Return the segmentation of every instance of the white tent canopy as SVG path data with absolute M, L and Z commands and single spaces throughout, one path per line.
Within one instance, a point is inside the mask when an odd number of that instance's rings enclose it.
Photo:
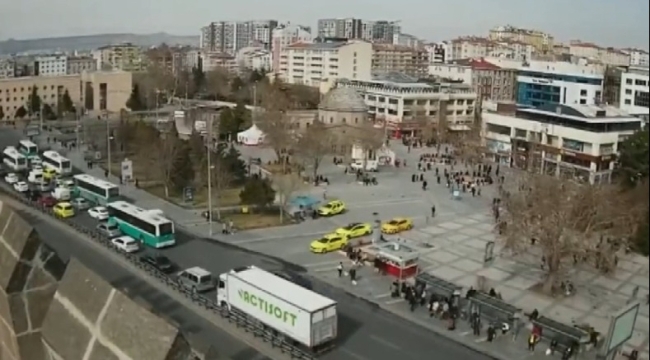
M 237 141 L 244 145 L 252 145 L 250 146 L 258 145 L 264 140 L 264 134 L 254 123 L 250 128 L 241 132 L 237 133 Z

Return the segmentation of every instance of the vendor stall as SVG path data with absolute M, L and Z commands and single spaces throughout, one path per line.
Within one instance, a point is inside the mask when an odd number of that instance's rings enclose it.
M 381 267 L 379 270 L 400 280 L 403 280 L 417 275 L 418 271 L 418 265 L 419 255 L 417 251 L 410 247 L 402 243 L 394 242 L 389 242 L 371 246 L 366 249 L 367 253 L 376 259 L 375 263 Z
M 254 123 L 250 128 L 241 132 L 237 133 L 237 141 L 244 145 L 250 146 L 254 146 L 258 145 L 262 143 L 264 139 L 264 134 Z

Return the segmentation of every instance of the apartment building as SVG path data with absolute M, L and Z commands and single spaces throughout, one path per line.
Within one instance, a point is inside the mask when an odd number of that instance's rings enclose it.
M 0 79 L 0 105 L 5 115 L 4 120 L 13 120 L 15 112 L 21 107 L 26 107 L 33 88 L 35 87 L 43 103 L 48 104 L 55 110 L 63 95 L 67 91 L 74 104 L 85 109 L 88 114 L 97 115 L 107 112 L 118 112 L 123 109 L 131 93 L 132 85 L 132 74 L 128 72 L 116 71 L 109 72 L 94 72 L 70 75 L 51 76 L 22 77 L 6 79 Z
M 80 74 L 83 72 L 90 72 L 97 71 L 97 62 L 90 56 L 71 56 L 67 58 L 67 66 L 66 73 L 69 75 Z
M 412 47 L 388 44 L 372 44 L 372 74 L 376 76 L 392 73 L 401 73 L 418 78 L 427 76 L 429 64 L 428 51 L 423 47 Z
M 489 39 L 497 42 L 508 41 L 514 41 L 533 46 L 537 52 L 543 53 L 552 52 L 554 47 L 554 37 L 547 33 L 541 31 L 519 28 L 509 25 L 504 26 L 496 26 L 489 31 Z
M 141 48 L 131 43 L 125 43 L 121 44 L 104 46 L 92 52 L 93 57 L 97 62 L 97 68 L 101 70 L 109 70 L 113 69 L 132 72 L 136 72 L 145 70 L 147 66 L 147 62 L 143 58 L 143 52 Z
M 371 79 L 372 60 L 373 52 L 371 43 L 360 40 L 336 41 L 325 40 L 320 42 L 304 43 L 297 43 L 286 47 L 281 54 L 279 77 L 288 83 L 320 87 L 321 82 L 331 81 L 341 78 L 367 80 Z
M 212 71 L 218 68 L 224 69 L 230 73 L 235 74 L 239 73 L 239 67 L 237 62 L 235 56 L 229 54 L 223 53 L 209 53 L 205 53 L 202 59 L 203 69 L 206 72 Z
M 626 54 L 630 57 L 630 61 L 629 65 L 639 67 L 646 67 L 650 66 L 650 55 L 647 51 L 640 49 L 628 48 L 626 49 L 622 49 L 621 51 Z
M 632 117 L 621 110 L 610 106 L 580 105 L 558 105 L 548 104 L 536 109 L 519 108 L 510 113 L 502 113 L 486 111 L 482 114 L 484 139 L 491 156 L 494 160 L 513 167 L 562 176 L 568 176 L 593 183 L 606 183 L 610 181 L 622 142 L 640 128 L 642 120 Z
M 450 51 L 448 50 L 449 44 L 448 42 L 443 42 L 439 43 L 433 43 L 424 45 L 425 50 L 428 52 L 429 65 L 444 63 L 450 61 L 449 57 Z
M 39 56 L 35 58 L 34 67 L 36 76 L 61 76 L 67 74 L 67 56 L 63 55 L 49 55 L 47 56 Z
M 470 58 L 493 57 L 497 57 L 522 61 L 532 60 L 535 50 L 534 46 L 513 40 L 506 40 L 496 41 L 485 38 L 477 37 L 460 37 L 450 41 L 449 48 L 450 51 L 449 60 L 457 60 Z
M 393 37 L 392 44 L 395 45 L 414 48 L 418 48 L 423 47 L 424 44 L 423 41 L 413 35 L 396 33 Z
M 234 55 L 242 48 L 258 45 L 267 49 L 271 49 L 272 37 L 272 32 L 278 25 L 277 20 L 262 20 L 258 21 L 251 21 L 233 22 L 225 21 L 213 22 L 206 26 L 201 28 L 200 44 L 200 48 L 207 52 L 216 52 Z
M 11 78 L 15 76 L 16 65 L 14 59 L 10 58 L 5 58 L 7 59 L 0 59 L 0 79 Z
M 306 26 L 287 24 L 281 24 L 272 31 L 272 39 L 271 52 L 272 63 L 271 67 L 275 73 L 278 73 L 280 68 L 280 56 L 285 47 L 295 43 L 302 42 L 307 43 L 312 41 L 313 39 L 311 32 L 311 28 Z
M 235 60 L 241 70 L 258 70 L 268 72 L 271 67 L 271 52 L 261 47 L 249 47 L 240 50 L 236 55 Z
M 569 54 L 573 56 L 603 63 L 603 64 L 615 66 L 630 66 L 630 55 L 620 50 L 609 47 L 605 48 L 599 46 L 592 43 L 584 42 L 578 40 L 570 41 L 569 48 Z
M 469 59 L 459 60 L 446 64 L 434 64 L 429 66 L 429 75 L 454 81 L 458 81 L 472 86 L 478 97 L 483 100 L 490 100 L 496 102 L 515 102 L 517 93 L 517 70 L 508 68 L 503 68 L 481 58 L 479 59 Z
M 385 20 L 371 21 L 353 18 L 332 18 L 328 19 L 318 19 L 317 31 L 318 37 L 329 38 L 361 39 L 366 41 L 389 44 L 393 42 L 394 36 L 401 33 L 401 27 L 398 22 Z
M 630 67 L 628 71 L 622 74 L 621 79 L 620 108 L 631 115 L 642 118 L 648 121 L 650 104 L 649 87 L 650 80 L 648 67 Z
M 418 131 L 422 125 L 415 120 L 415 116 L 426 116 L 435 122 L 444 116 L 451 130 L 463 130 L 474 121 L 476 94 L 469 86 L 437 83 L 433 84 L 419 83 L 414 79 L 404 76 L 397 77 L 393 75 L 382 80 L 364 80 L 342 79 L 336 81 L 337 86 L 348 87 L 355 89 L 363 96 L 370 113 L 377 119 L 386 122 L 386 126 L 398 136 L 412 134 Z

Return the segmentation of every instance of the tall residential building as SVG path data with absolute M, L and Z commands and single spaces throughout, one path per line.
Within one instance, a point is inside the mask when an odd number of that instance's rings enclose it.
M 535 51 L 535 46 L 515 40 L 504 39 L 498 41 L 480 37 L 472 37 L 462 37 L 451 40 L 449 44 L 449 60 L 457 60 L 470 58 L 491 57 L 497 57 L 522 61 L 526 61 L 531 59 Z
M 293 84 L 301 84 L 318 87 L 323 83 L 342 78 L 365 80 L 371 79 L 372 52 L 372 44 L 363 40 L 331 41 L 327 40 L 313 43 L 296 43 L 285 48 L 281 54 L 279 75 L 285 82 Z
M 629 48 L 620 50 L 630 56 L 630 66 L 637 66 L 646 67 L 650 66 L 650 54 L 646 50 Z
M 425 45 L 425 49 L 426 49 L 428 53 L 429 63 L 430 65 L 448 62 L 450 54 L 449 47 L 449 42 L 444 41 L 440 43 L 434 43 Z
M 575 57 L 588 59 L 588 60 L 600 62 L 606 65 L 619 66 L 630 66 L 630 55 L 620 50 L 609 47 L 610 48 L 604 48 L 592 43 L 577 41 L 571 41 L 569 45 L 569 54 Z
M 289 24 L 282 24 L 272 30 L 271 56 L 272 62 L 271 66 L 274 72 L 279 72 L 280 66 L 280 57 L 284 48 L 292 44 L 299 42 L 311 42 L 312 40 L 311 28 L 305 26 Z
M 318 19 L 317 33 L 319 37 L 330 38 L 360 39 L 373 42 L 382 43 L 393 43 L 394 35 L 401 33 L 401 27 L 398 22 L 385 20 L 371 21 L 353 18 L 332 18 L 328 19 Z
M 146 69 L 147 63 L 143 58 L 142 49 L 139 47 L 131 43 L 122 43 L 124 44 L 109 45 L 101 47 L 93 52 L 93 57 L 97 62 L 97 68 L 100 70 L 111 70 L 111 69 L 127 71 L 142 71 Z
M 518 41 L 534 47 L 537 52 L 544 53 L 553 51 L 554 37 L 551 35 L 542 31 L 519 28 L 509 25 L 504 26 L 496 26 L 489 31 L 489 39 L 496 41 Z
M 650 103 L 649 86 L 650 80 L 648 67 L 630 67 L 628 72 L 621 74 L 621 83 L 620 108 L 634 116 L 641 117 L 648 120 Z
M 59 76 L 67 74 L 67 56 L 63 55 L 50 55 L 46 56 L 42 56 L 36 57 L 34 64 L 35 74 L 37 76 Z
M 212 52 L 225 53 L 233 55 L 243 48 L 258 45 L 270 50 L 272 39 L 272 31 L 277 27 L 278 23 L 276 20 L 262 20 L 258 21 L 230 22 L 226 21 L 213 22 L 201 29 L 200 44 L 201 49 L 208 52 Z
M 373 53 L 372 58 L 372 72 L 373 76 L 382 75 L 393 73 L 401 73 L 418 78 L 425 77 L 428 73 L 428 68 L 429 64 L 428 53 L 424 47 L 411 47 L 387 44 L 372 44 Z

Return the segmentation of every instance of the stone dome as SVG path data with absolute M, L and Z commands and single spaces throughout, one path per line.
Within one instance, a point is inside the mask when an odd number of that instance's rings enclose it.
M 355 89 L 346 87 L 336 87 L 328 92 L 320 103 L 319 110 L 341 112 L 367 112 L 368 108 L 363 98 Z

